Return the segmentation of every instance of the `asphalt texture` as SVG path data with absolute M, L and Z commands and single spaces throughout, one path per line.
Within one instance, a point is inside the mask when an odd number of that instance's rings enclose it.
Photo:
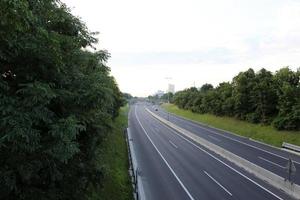
M 281 191 L 275 188 L 223 158 L 200 145 L 190 140 L 179 133 L 163 124 L 152 116 L 145 108 L 152 109 L 154 113 L 164 117 L 168 117 L 166 113 L 159 108 L 156 112 L 154 107 L 145 103 L 137 103 L 131 106 L 129 114 L 129 127 L 133 140 L 133 146 L 136 154 L 138 166 L 138 173 L 141 178 L 145 197 L 147 200 L 151 199 L 155 200 L 198 199 L 208 200 L 237 199 L 253 200 L 266 199 L 293 199 Z M 211 130 L 207 127 L 201 130 L 201 125 L 197 124 L 191 125 L 193 122 L 188 121 L 170 114 L 169 119 L 175 124 L 189 130 L 187 127 L 194 127 L 191 132 L 199 134 L 200 137 L 207 139 L 209 134 L 213 137 L 207 140 L 219 145 L 226 143 L 224 137 L 214 135 L 205 129 Z M 270 157 L 268 153 L 263 154 L 256 149 L 261 157 L 269 160 L 274 159 L 277 163 L 276 156 Z M 250 147 L 236 142 L 239 147 L 248 149 Z M 236 139 L 243 139 L 231 134 L 225 133 Z M 270 163 L 265 161 L 262 165 L 268 166 Z M 248 150 L 240 149 L 239 152 L 245 152 Z M 263 159 L 255 159 L 260 162 Z M 267 146 L 268 152 L 271 147 Z M 213 131 L 219 131 L 214 128 Z M 283 162 L 278 165 L 285 163 Z

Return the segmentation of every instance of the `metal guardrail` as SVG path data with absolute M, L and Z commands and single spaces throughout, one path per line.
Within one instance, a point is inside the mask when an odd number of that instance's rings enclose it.
M 129 171 L 131 176 L 131 180 L 133 185 L 134 193 L 134 198 L 137 200 L 145 200 L 145 197 L 143 187 L 141 181 L 141 177 L 139 174 L 139 170 L 136 158 L 135 152 L 133 146 L 133 141 L 129 128 L 128 128 L 124 130 L 127 145 L 129 160 Z
M 282 144 L 282 148 L 284 148 L 298 152 L 300 152 L 300 146 L 299 146 L 292 144 L 284 142 Z

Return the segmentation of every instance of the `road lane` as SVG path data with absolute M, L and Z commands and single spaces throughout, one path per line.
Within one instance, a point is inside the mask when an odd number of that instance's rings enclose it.
M 265 158 L 259 156 L 258 158 L 259 158 L 263 160 L 276 166 L 282 168 L 280 169 L 285 169 L 285 167 L 277 164 L 278 163 L 275 163 Z
M 133 144 L 134 150 L 136 154 L 139 171 L 139 176 L 141 176 L 143 186 L 145 195 L 147 200 L 166 199 L 178 199 L 189 200 L 189 199 L 165 164 L 164 164 L 159 156 L 157 156 L 157 153 L 150 142 L 145 136 L 141 127 L 135 118 L 134 111 L 131 107 L 129 114 L 129 128 L 131 132 L 133 140 Z
M 205 153 L 200 151 L 192 145 L 172 132 L 175 130 L 171 130 L 163 125 L 146 112 L 142 106 L 137 106 L 136 111 L 142 125 L 149 135 L 149 136 L 153 142 L 178 176 L 183 183 L 187 188 L 195 199 L 279 199 L 267 192 L 235 172 Z M 281 197 L 278 198 L 289 199 L 289 197 L 257 179 L 246 172 L 242 172 L 257 182 Z M 178 148 L 176 148 L 168 141 L 172 141 Z M 233 164 L 229 163 L 221 158 L 228 166 Z M 228 192 L 227 193 L 224 189 L 225 187 Z M 213 177 L 215 181 L 212 180 L 211 177 Z M 216 184 L 217 181 L 220 185 Z M 220 187 L 221 184 L 224 188 Z M 233 196 L 229 195 L 230 192 Z
M 135 110 L 135 115 L 138 122 L 141 127 L 149 140 L 159 155 L 171 172 L 178 182 L 182 188 L 186 193 L 190 200 L 194 200 L 194 198 L 190 193 L 186 187 L 182 182 L 178 176 L 174 171 L 173 169 L 165 158 L 154 143 L 152 139 L 150 137 L 148 133 L 145 129 L 143 125 L 142 125 L 138 116 L 136 113 L 136 108 Z

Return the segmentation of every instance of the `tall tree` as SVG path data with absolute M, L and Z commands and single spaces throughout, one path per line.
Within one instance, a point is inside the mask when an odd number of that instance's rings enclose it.
M 257 122 L 265 123 L 267 124 L 271 122 L 273 118 L 277 115 L 278 111 L 276 106 L 277 104 L 277 97 L 276 90 L 277 90 L 275 82 L 272 73 L 264 69 L 262 69 L 256 74 L 255 81 L 256 83 L 253 89 L 253 96 L 251 96 L 251 102 L 256 105 L 255 106 L 255 114 Z
M 222 115 L 233 116 L 234 114 L 234 99 L 232 95 L 233 91 L 233 89 L 232 84 L 225 82 L 221 83 L 219 85 L 216 89 L 216 91 L 219 96 L 219 106 L 222 107 L 218 109 L 221 111 L 217 114 Z
M 84 50 L 88 46 L 92 47 L 97 41 L 82 22 L 71 14 L 69 9 L 58 0 L 2 0 L 0 4 L 0 14 L 1 18 L 0 31 L 0 126 L 0 199 L 85 199 L 84 193 L 89 185 L 101 184 L 101 172 L 95 161 L 95 149 L 100 143 L 104 135 L 110 132 L 112 119 L 118 114 L 118 110 L 121 104 L 121 94 L 114 79 L 109 75 L 109 69 L 105 64 L 110 54 L 104 51 L 91 52 Z
M 300 69 L 296 72 L 291 71 L 289 68 L 282 68 L 276 73 L 275 78 L 276 83 L 278 88 L 277 92 L 278 98 L 278 106 L 279 113 L 277 117 L 274 121 L 275 127 L 279 129 L 300 129 L 300 82 L 299 84 L 300 78 Z
M 234 91 L 233 89 L 233 94 L 235 101 L 235 116 L 241 119 L 247 119 L 250 113 L 253 113 L 255 109 L 255 106 L 251 100 L 252 93 L 255 82 L 255 74 L 254 70 L 250 68 L 245 72 L 240 72 L 238 76 L 234 77 L 233 81 Z

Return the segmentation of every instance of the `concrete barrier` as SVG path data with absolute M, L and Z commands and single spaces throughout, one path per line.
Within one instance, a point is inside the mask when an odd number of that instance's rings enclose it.
M 211 151 L 219 155 L 233 163 L 238 166 L 244 169 L 248 172 L 263 180 L 267 182 L 271 185 L 283 191 L 289 195 L 297 199 L 300 199 L 300 186 L 296 184 L 292 184 L 286 181 L 281 177 L 243 158 L 238 156 L 235 154 L 204 139 L 191 132 L 188 131 L 174 124 L 155 114 L 146 108 L 146 109 L 150 114 L 163 123 L 182 134 L 192 140 L 196 142 L 205 147 Z

